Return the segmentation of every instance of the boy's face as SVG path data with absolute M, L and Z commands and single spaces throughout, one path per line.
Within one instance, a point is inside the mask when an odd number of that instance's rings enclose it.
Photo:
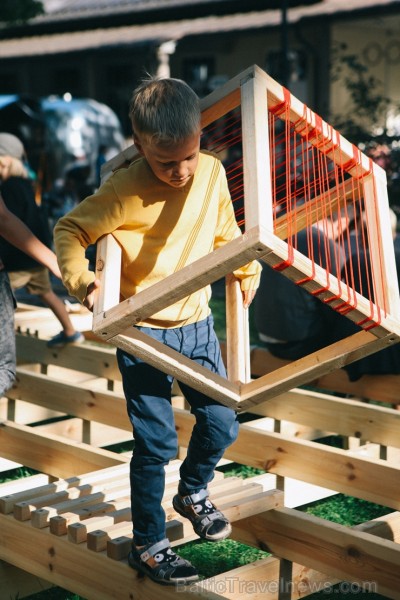
M 180 188 L 185 186 L 193 176 L 197 167 L 199 157 L 200 141 L 200 132 L 176 144 L 166 146 L 149 140 L 144 137 L 134 137 L 135 144 L 139 151 L 146 159 L 155 176 L 163 182 L 175 188 Z

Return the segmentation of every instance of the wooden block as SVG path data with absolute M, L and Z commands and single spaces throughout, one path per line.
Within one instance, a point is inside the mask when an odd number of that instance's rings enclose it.
M 131 520 L 131 516 L 130 501 L 129 504 L 130 505 L 100 517 L 92 517 L 81 523 L 74 523 L 68 526 L 68 539 L 75 544 L 79 544 L 86 541 L 88 533 L 119 522 Z
M 50 530 L 52 534 L 59 536 L 67 535 L 69 525 L 80 522 L 93 517 L 103 516 L 104 515 L 130 506 L 130 497 L 124 497 L 119 500 L 104 502 L 79 509 L 75 509 L 74 512 L 67 512 L 61 515 L 54 516 L 49 519 Z
M 97 552 L 107 550 L 107 542 L 118 538 L 121 536 L 125 536 L 132 532 L 132 522 L 122 522 L 113 525 L 113 526 L 105 528 L 101 530 L 96 530 L 87 534 L 87 545 L 90 550 Z
M 121 536 L 107 542 L 107 556 L 114 560 L 121 560 L 127 557 L 131 548 L 132 542 L 132 533 L 131 536 L 127 535 Z
M 78 496 L 75 500 L 71 499 L 65 502 L 58 503 L 53 506 L 47 506 L 33 511 L 31 517 L 32 526 L 39 527 L 39 528 L 48 526 L 52 517 L 61 515 L 67 512 L 74 512 L 78 510 L 86 509 L 92 505 L 95 505 L 101 502 L 114 501 L 124 498 L 129 498 L 129 490 L 126 485 L 106 490 L 95 493 L 91 493 L 86 497 Z

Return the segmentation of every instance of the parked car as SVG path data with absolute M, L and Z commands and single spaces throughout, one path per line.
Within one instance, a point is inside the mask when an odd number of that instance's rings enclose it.
M 118 153 L 126 145 L 118 117 L 110 107 L 93 99 L 80 99 L 67 96 L 61 97 L 53 96 L 38 98 L 22 95 L 0 95 L 0 130 L 15 134 L 22 140 L 25 146 L 29 163 L 36 174 L 43 191 L 49 191 L 57 181 L 63 181 L 67 172 L 76 167 L 85 167 L 88 171 L 88 184 L 98 185 L 97 160 L 101 148 L 107 159 Z

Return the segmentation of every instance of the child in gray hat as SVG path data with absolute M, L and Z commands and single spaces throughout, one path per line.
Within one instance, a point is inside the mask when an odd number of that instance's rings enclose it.
M 49 247 L 51 246 L 51 235 L 47 224 L 39 207 L 36 202 L 32 183 L 29 179 L 27 170 L 22 162 L 25 156 L 25 151 L 22 143 L 15 135 L 7 133 L 0 133 L 0 190 L 5 204 L 8 209 L 23 221 L 39 240 Z M 36 295 L 52 310 L 62 326 L 62 331 L 47 342 L 49 347 L 59 348 L 71 343 L 80 343 L 84 341 L 84 337 L 80 332 L 75 330 L 62 299 L 52 290 L 48 269 L 4 239 L 0 239 L 0 254 L 13 290 L 26 287 L 29 293 Z

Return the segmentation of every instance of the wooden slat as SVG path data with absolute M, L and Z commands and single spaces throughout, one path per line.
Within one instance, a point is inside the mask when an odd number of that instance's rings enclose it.
M 66 477 L 116 465 L 129 461 L 129 458 L 101 449 L 95 449 L 86 444 L 74 442 L 67 442 L 62 438 L 50 434 L 44 435 L 35 432 L 33 428 L 15 424 L 9 421 L 4 421 L 0 427 L 0 444 L 3 456 L 17 461 L 36 470 L 58 477 Z
M 253 78 L 242 79 L 241 86 L 242 147 L 243 160 L 244 205 L 245 211 L 245 230 L 248 231 L 261 225 L 271 231 L 273 230 L 273 201 L 270 162 L 269 127 L 268 123 L 267 92 L 264 78 L 259 77 L 259 72 L 255 69 Z
M 91 505 L 82 509 L 74 508 L 73 512 L 67 512 L 54 516 L 50 516 L 49 523 L 51 533 L 58 536 L 63 536 L 67 534 L 69 526 L 92 518 L 101 517 L 110 513 L 114 513 L 120 510 L 129 508 L 130 504 L 130 498 L 126 497 L 122 497 L 121 499 L 113 501 L 109 500 L 109 501 Z
M 32 513 L 31 518 L 32 526 L 40 528 L 47 527 L 50 523 L 50 519 L 54 516 L 69 512 L 81 511 L 80 514 L 88 514 L 92 507 L 100 502 L 105 503 L 109 501 L 125 501 L 130 498 L 129 491 L 126 483 L 115 487 L 107 487 L 106 489 L 96 492 L 91 492 L 86 495 L 82 494 L 73 499 L 72 493 L 65 502 L 47 502 L 41 500 L 42 507 L 36 508 L 36 503 L 34 504 L 35 508 Z M 14 516 L 18 519 L 18 514 L 16 511 L 18 503 L 14 509 Z
M 72 476 L 68 478 L 59 480 L 46 484 L 33 487 L 28 487 L 24 485 L 21 489 L 22 490 L 7 492 L 7 486 L 5 489 L 6 494 L 0 497 L 0 512 L 4 514 L 12 513 L 14 505 L 18 502 L 28 501 L 38 497 L 54 493 L 81 485 L 91 485 L 96 482 L 98 484 L 102 481 L 113 477 L 124 476 L 128 476 L 129 472 L 129 463 L 123 462 L 122 464 L 90 473 L 86 473 L 82 476 Z M 24 483 L 25 479 L 20 481 Z
M 119 523 L 126 521 L 132 521 L 130 499 L 125 507 L 119 508 L 117 510 L 109 512 L 101 516 L 96 516 L 88 518 L 81 522 L 78 522 L 68 525 L 68 537 L 69 541 L 76 544 L 80 544 L 86 541 L 88 533 Z
M 96 263 L 96 277 L 100 282 L 100 287 L 96 292 L 93 310 L 94 317 L 114 306 L 118 304 L 120 299 L 121 261 L 122 252 L 120 247 L 114 237 L 110 234 L 103 237 L 97 242 Z
M 243 304 L 243 296 L 240 287 L 240 282 L 232 275 L 227 275 L 226 280 L 226 328 L 227 348 L 229 349 L 227 353 L 227 372 L 229 380 L 235 382 L 241 382 L 245 383 L 251 379 L 250 368 L 250 355 L 249 332 L 248 309 L 244 309 Z
M 108 542 L 116 539 L 120 537 L 129 535 L 132 531 L 132 523 L 121 522 L 113 526 L 89 532 L 87 536 L 87 546 L 89 550 L 96 552 L 106 551 Z

